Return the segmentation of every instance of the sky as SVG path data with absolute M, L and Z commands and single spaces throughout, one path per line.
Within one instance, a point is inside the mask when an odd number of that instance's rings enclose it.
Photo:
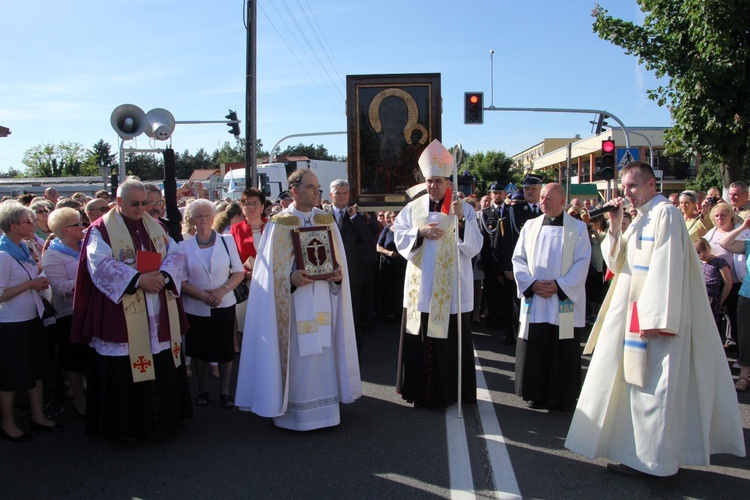
M 485 106 L 512 107 L 606 109 L 629 126 L 670 126 L 669 112 L 646 97 L 646 89 L 657 87 L 657 79 L 620 48 L 600 39 L 592 30 L 593 0 L 357 0 L 257 0 L 257 136 L 267 151 L 286 135 L 346 131 L 346 75 L 409 73 L 440 73 L 443 103 L 442 138 L 447 147 L 459 143 L 470 153 L 498 150 L 512 156 L 548 137 L 591 136 L 593 115 L 548 113 L 485 111 L 484 125 L 463 125 L 463 92 L 484 91 Z M 224 120 L 229 109 L 237 111 L 245 135 L 246 31 L 244 21 L 246 6 L 242 0 L 131 0 L 127 2 L 92 0 L 0 0 L 0 124 L 11 129 L 12 135 L 0 139 L 0 171 L 26 169 L 22 162 L 26 150 L 42 144 L 79 143 L 89 149 L 102 138 L 116 153 L 120 141 L 110 124 L 111 112 L 121 104 L 134 104 L 146 112 L 154 108 L 168 109 L 178 121 Z M 202 147 L 209 155 L 227 141 L 234 142 L 226 124 L 178 124 L 170 140 L 175 151 L 195 153 Z M 348 155 L 344 134 L 292 139 L 281 144 L 281 148 L 300 143 L 325 146 L 332 155 Z M 639 23 L 644 19 L 635 0 L 597 0 L 614 16 Z M 142 148 L 165 147 L 141 135 L 132 146 Z

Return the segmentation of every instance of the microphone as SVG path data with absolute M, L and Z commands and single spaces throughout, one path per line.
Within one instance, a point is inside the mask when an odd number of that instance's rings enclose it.
M 616 208 L 619 208 L 613 205 L 605 205 L 601 207 L 588 212 L 590 218 L 593 218 L 598 216 L 618 209 Z

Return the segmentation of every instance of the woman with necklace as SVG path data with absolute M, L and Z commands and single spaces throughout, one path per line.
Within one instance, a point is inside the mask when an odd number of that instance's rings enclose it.
M 233 239 L 229 236 L 218 235 L 212 228 L 216 212 L 215 206 L 207 200 L 199 199 L 190 204 L 190 224 L 196 228 L 194 237 L 180 243 L 185 259 L 182 278 L 183 304 L 190 328 L 185 337 L 185 354 L 191 358 L 198 385 L 197 406 L 207 406 L 209 401 L 208 378 L 209 362 L 214 361 L 219 363 L 220 402 L 223 408 L 232 408 L 235 404 L 230 392 L 230 377 L 235 354 L 233 336 L 235 320 L 235 297 L 232 291 L 243 279 L 242 263 Z
M 84 385 L 88 347 L 84 344 L 70 343 L 70 337 L 73 307 L 73 298 L 81 244 L 85 235 L 80 212 L 74 208 L 64 207 L 55 210 L 49 217 L 49 226 L 56 237 L 44 253 L 41 260 L 52 291 L 52 304 L 55 310 L 57 340 L 56 344 L 60 369 L 68 382 L 73 396 L 72 406 L 77 415 L 86 416 L 86 399 Z
M 23 240 L 32 236 L 35 228 L 34 211 L 15 201 L 6 201 L 0 205 L 0 229 L 4 233 L 0 238 L 0 339 L 0 412 L 2 419 L 0 430 L 0 439 L 18 443 L 30 441 L 32 437 L 19 428 L 14 417 L 15 391 L 27 391 L 31 412 L 30 429 L 34 431 L 61 432 L 63 427 L 46 417 L 43 410 L 43 388 L 44 352 L 46 343 L 41 315 L 43 307 L 39 292 L 49 287 L 48 278 L 38 275 L 38 268 Z
M 243 191 L 240 200 L 245 220 L 231 226 L 230 232 L 236 243 L 240 257 L 245 269 L 245 279 L 249 287 L 259 243 L 266 220 L 263 216 L 264 212 L 265 196 L 261 190 L 254 188 L 248 188 Z M 239 348 L 248 305 L 246 300 L 237 306 L 237 320 L 239 341 L 238 346 Z

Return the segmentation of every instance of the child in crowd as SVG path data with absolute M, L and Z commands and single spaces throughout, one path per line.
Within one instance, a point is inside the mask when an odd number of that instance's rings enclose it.
M 700 238 L 695 241 L 694 245 L 701 261 L 706 284 L 706 288 L 714 318 L 718 328 L 721 329 L 721 311 L 725 301 L 731 292 L 732 286 L 732 282 L 729 265 L 725 259 L 712 255 L 711 246 L 705 238 Z

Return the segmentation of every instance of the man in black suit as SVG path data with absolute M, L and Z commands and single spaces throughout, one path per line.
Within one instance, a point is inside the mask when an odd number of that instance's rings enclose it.
M 507 219 L 507 232 L 501 243 L 500 264 L 505 278 L 504 287 L 507 297 L 506 302 L 513 304 L 513 313 L 512 324 L 505 320 L 506 330 L 506 344 L 515 343 L 515 329 L 518 323 L 520 300 L 517 296 L 516 286 L 513 274 L 512 256 L 522 228 L 527 221 L 541 215 L 540 200 L 542 181 L 539 177 L 532 175 L 527 175 L 523 180 L 522 184 L 525 201 L 517 203 L 507 208 L 509 212 Z
M 500 327 L 506 322 L 510 320 L 506 315 L 502 307 L 505 301 L 502 283 L 504 279 L 503 271 L 500 265 L 500 247 L 505 231 L 503 225 L 508 213 L 504 202 L 506 195 L 505 189 L 500 183 L 493 183 L 488 190 L 490 198 L 490 206 L 482 210 L 479 217 L 480 226 L 483 236 L 483 246 L 480 255 L 480 262 L 484 275 L 484 281 L 483 294 L 487 310 L 487 318 L 488 326 L 495 328 Z
M 331 210 L 335 218 L 341 234 L 346 255 L 352 303 L 353 314 L 358 351 L 361 353 L 363 339 L 362 335 L 366 330 L 364 326 L 369 323 L 369 318 L 363 318 L 363 312 L 372 310 L 372 305 L 364 302 L 372 300 L 373 293 L 365 294 L 365 288 L 374 286 L 370 279 L 370 269 L 378 260 L 376 241 L 373 235 L 374 225 L 378 225 L 376 220 L 372 218 L 372 224 L 366 214 L 357 212 L 357 206 L 350 206 L 350 190 L 348 181 L 344 179 L 336 179 L 330 185 Z

